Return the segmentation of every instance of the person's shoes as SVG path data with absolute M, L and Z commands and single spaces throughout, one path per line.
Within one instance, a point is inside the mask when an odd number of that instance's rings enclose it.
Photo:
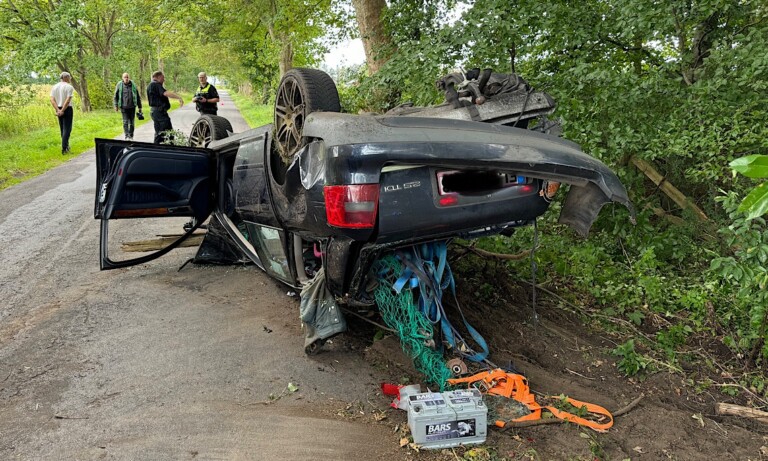
M 70 153 L 71 153 L 71 149 L 68 147 L 62 150 L 62 155 L 66 155 Z
M 132 141 L 133 139 L 133 137 L 131 136 L 127 136 L 126 135 L 125 140 Z

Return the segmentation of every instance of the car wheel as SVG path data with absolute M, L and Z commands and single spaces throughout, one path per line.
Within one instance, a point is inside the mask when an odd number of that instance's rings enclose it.
M 194 124 L 189 137 L 189 145 L 193 147 L 207 147 L 213 141 L 223 139 L 229 136 L 229 132 L 233 131 L 230 123 L 226 118 L 213 115 L 202 115 Z
M 296 152 L 308 143 L 308 139 L 303 136 L 303 128 L 306 118 L 310 113 L 318 111 L 339 112 L 341 108 L 337 88 L 329 75 L 320 70 L 304 68 L 293 68 L 283 76 L 279 85 L 274 108 L 275 141 L 278 152 L 284 163 L 290 164 Z

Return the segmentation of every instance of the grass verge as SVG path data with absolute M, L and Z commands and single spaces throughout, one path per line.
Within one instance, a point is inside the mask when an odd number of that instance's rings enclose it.
M 120 115 L 111 110 L 101 110 L 88 113 L 75 113 L 72 134 L 70 138 L 70 145 L 72 153 L 68 155 L 61 155 L 61 138 L 57 120 L 55 116 L 51 116 L 50 126 L 35 129 L 25 133 L 11 136 L 0 140 L 0 150 L 3 154 L 0 158 L 0 190 L 1 190 L 40 174 L 66 161 L 71 157 L 92 148 L 96 137 L 112 138 L 122 133 L 122 121 Z M 144 124 L 146 120 L 137 124 Z
M 272 105 L 256 104 L 250 97 L 230 90 L 230 96 L 246 121 L 251 128 L 265 125 L 273 122 L 273 109 Z
M 37 106 L 24 109 L 36 113 L 48 112 L 47 118 L 35 117 L 42 120 L 41 126 L 27 125 L 26 131 L 15 133 L 0 133 L 0 186 L 0 190 L 25 181 L 65 162 L 70 158 L 94 147 L 94 138 L 114 138 L 122 133 L 122 119 L 119 113 L 109 109 L 96 110 L 88 113 L 83 113 L 75 110 L 72 133 L 70 139 L 71 154 L 61 155 L 61 140 L 58 122 L 51 108 Z M 136 127 L 151 122 L 148 110 L 144 110 L 146 117 L 144 121 L 136 120 Z M 172 110 L 178 107 L 177 101 L 172 101 Z M 3 116 L 13 117 L 15 114 L 3 114 Z M 18 124 L 25 123 L 21 118 Z

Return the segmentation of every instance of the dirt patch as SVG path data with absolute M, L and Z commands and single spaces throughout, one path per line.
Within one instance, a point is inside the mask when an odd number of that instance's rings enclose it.
M 499 300 L 491 305 L 479 301 L 475 288 L 470 282 L 459 283 L 459 298 L 468 321 L 487 339 L 491 352 L 490 360 L 501 366 L 512 367 L 527 377 L 532 390 L 543 395 L 563 395 L 604 406 L 614 412 L 643 395 L 640 403 L 626 414 L 616 418 L 614 427 L 604 434 L 571 424 L 550 424 L 525 428 L 491 429 L 486 445 L 489 451 L 468 453 L 466 459 L 577 459 L 581 460 L 648 459 L 708 460 L 716 453 L 718 458 L 748 460 L 764 459 L 768 442 L 768 426 L 749 420 L 714 415 L 714 403 L 729 399 L 716 390 L 697 389 L 680 373 L 658 372 L 642 380 L 629 379 L 616 369 L 616 358 L 607 353 L 618 344 L 609 334 L 591 330 L 581 318 L 560 309 L 549 300 L 540 297 L 536 311 L 539 320 L 534 323 L 529 290 L 524 286 L 509 285 L 497 291 Z M 420 376 L 398 345 L 394 335 L 365 347 L 365 358 L 391 383 L 414 383 L 408 379 Z M 405 411 L 387 410 L 386 415 L 395 437 L 406 421 Z M 455 459 L 465 454 L 463 449 L 417 455 L 426 459 Z M 353 323 L 358 340 L 364 340 L 364 326 Z M 458 312 L 449 310 L 449 317 L 458 318 Z

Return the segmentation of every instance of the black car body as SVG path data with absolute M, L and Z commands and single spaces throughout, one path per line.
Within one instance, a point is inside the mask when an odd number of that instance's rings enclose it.
M 301 141 L 287 159 L 276 145 L 282 128 L 268 125 L 237 134 L 225 134 L 201 148 L 155 145 L 96 139 L 98 178 L 94 216 L 102 222 L 101 265 L 103 270 L 145 262 L 164 254 L 192 234 L 211 214 L 208 235 L 217 234 L 232 245 L 232 255 L 244 256 L 284 283 L 298 288 L 312 276 L 316 267 L 323 266 L 328 287 L 337 298 L 352 302 L 364 298 L 366 277 L 373 261 L 385 250 L 451 237 L 472 237 L 502 232 L 528 224 L 546 211 L 559 183 L 571 184 L 559 219 L 585 236 L 602 206 L 615 201 L 632 209 L 625 189 L 612 171 L 599 161 L 583 153 L 576 144 L 548 134 L 522 128 L 414 112 L 379 115 L 353 115 L 331 112 L 310 112 L 301 119 Z M 187 215 L 196 224 L 169 248 L 124 262 L 111 261 L 107 250 L 108 220 Z M 209 123 L 215 132 L 223 121 L 210 117 Z

